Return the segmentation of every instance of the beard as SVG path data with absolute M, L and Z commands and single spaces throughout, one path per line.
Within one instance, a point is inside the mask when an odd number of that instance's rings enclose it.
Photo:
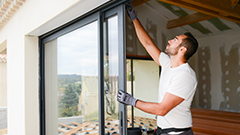
M 178 52 L 178 47 L 176 48 L 169 47 L 171 46 L 169 45 L 168 44 L 164 52 L 170 56 L 173 56 L 177 54 Z

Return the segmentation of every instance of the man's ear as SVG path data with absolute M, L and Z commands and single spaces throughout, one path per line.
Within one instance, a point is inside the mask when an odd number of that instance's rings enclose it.
M 187 48 L 183 46 L 181 47 L 180 47 L 179 51 L 183 53 L 185 53 L 187 50 Z

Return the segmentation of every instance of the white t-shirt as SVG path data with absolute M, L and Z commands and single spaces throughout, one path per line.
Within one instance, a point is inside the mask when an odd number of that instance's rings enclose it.
M 192 118 L 190 108 L 192 100 L 196 90 L 197 84 L 196 74 L 195 74 L 194 70 L 190 67 L 188 63 L 186 63 L 174 68 L 171 68 L 171 62 L 170 57 L 166 54 L 162 52 L 160 55 L 159 60 L 160 64 L 162 67 L 159 85 L 159 104 L 163 99 L 166 93 L 167 92 L 180 97 L 184 99 L 185 100 L 171 110 L 164 116 L 158 116 L 157 119 L 157 124 L 160 128 L 164 129 L 169 128 L 184 128 L 191 127 L 192 125 Z

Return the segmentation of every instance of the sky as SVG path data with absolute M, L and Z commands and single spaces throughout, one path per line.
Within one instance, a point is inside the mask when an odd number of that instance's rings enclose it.
M 89 24 L 69 33 L 60 37 L 57 39 L 58 67 L 58 74 L 75 74 L 89 76 L 97 76 L 98 74 L 98 36 L 97 21 L 96 21 Z M 117 27 L 117 17 L 112 17 L 114 18 L 108 19 L 108 26 L 109 35 L 108 33 L 109 57 L 109 74 L 112 75 L 117 75 L 118 73 L 118 51 L 117 53 L 118 48 L 117 41 L 118 43 L 117 36 L 118 38 Z

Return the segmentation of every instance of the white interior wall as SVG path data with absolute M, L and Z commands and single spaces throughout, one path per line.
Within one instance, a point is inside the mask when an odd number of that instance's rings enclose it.
M 167 44 L 168 35 L 169 35 L 168 31 L 165 26 L 166 26 L 167 21 L 164 19 L 156 12 L 151 8 L 145 4 L 143 4 L 141 5 L 136 7 L 135 10 L 139 20 L 158 48 L 163 51 L 165 47 Z M 131 17 L 127 17 L 126 19 L 127 31 L 127 54 L 137 55 L 140 56 L 144 56 L 148 55 L 146 51 L 141 44 L 138 39 L 135 32 L 134 27 L 130 18 Z
M 240 32 L 231 33 L 222 35 L 213 36 L 205 38 L 199 39 L 199 53 L 203 47 L 209 48 L 210 54 L 208 63 L 210 72 L 209 77 L 208 75 L 210 86 L 210 93 L 209 93 L 211 98 L 208 98 L 204 101 L 200 100 L 195 102 L 210 102 L 209 107 L 205 107 L 208 109 L 218 110 L 231 111 L 240 112 L 240 110 L 232 107 L 235 106 L 239 106 L 239 101 L 238 101 L 240 93 L 240 88 L 239 84 L 240 80 L 240 71 L 239 73 L 240 65 L 240 42 L 239 38 L 240 36 Z M 227 107 L 223 108 L 219 108 L 222 102 L 226 102 Z M 226 59 L 222 58 L 220 48 L 223 47 L 223 54 Z M 202 62 L 201 58 L 203 54 L 199 54 L 198 55 L 199 62 Z M 198 91 L 200 92 L 204 91 L 202 86 L 197 86 L 199 87 Z M 199 82 L 201 82 L 203 78 L 201 74 L 199 74 Z M 203 70 L 203 68 L 199 63 L 199 70 Z M 237 53 L 233 53 L 234 49 Z M 229 83 L 231 86 L 227 86 Z M 225 77 L 226 72 L 227 76 Z M 226 71 L 223 69 L 227 69 Z M 206 108 L 202 107 L 200 108 Z
M 134 62 L 134 66 L 135 82 L 133 82 L 137 85 L 134 85 L 134 97 L 141 100 L 151 102 L 158 102 L 158 95 L 159 71 L 159 67 L 156 63 L 152 61 L 147 61 L 137 60 L 135 61 Z M 135 116 L 151 118 L 155 119 L 156 117 L 156 115 L 149 114 L 144 112 L 140 110 L 135 108 Z

